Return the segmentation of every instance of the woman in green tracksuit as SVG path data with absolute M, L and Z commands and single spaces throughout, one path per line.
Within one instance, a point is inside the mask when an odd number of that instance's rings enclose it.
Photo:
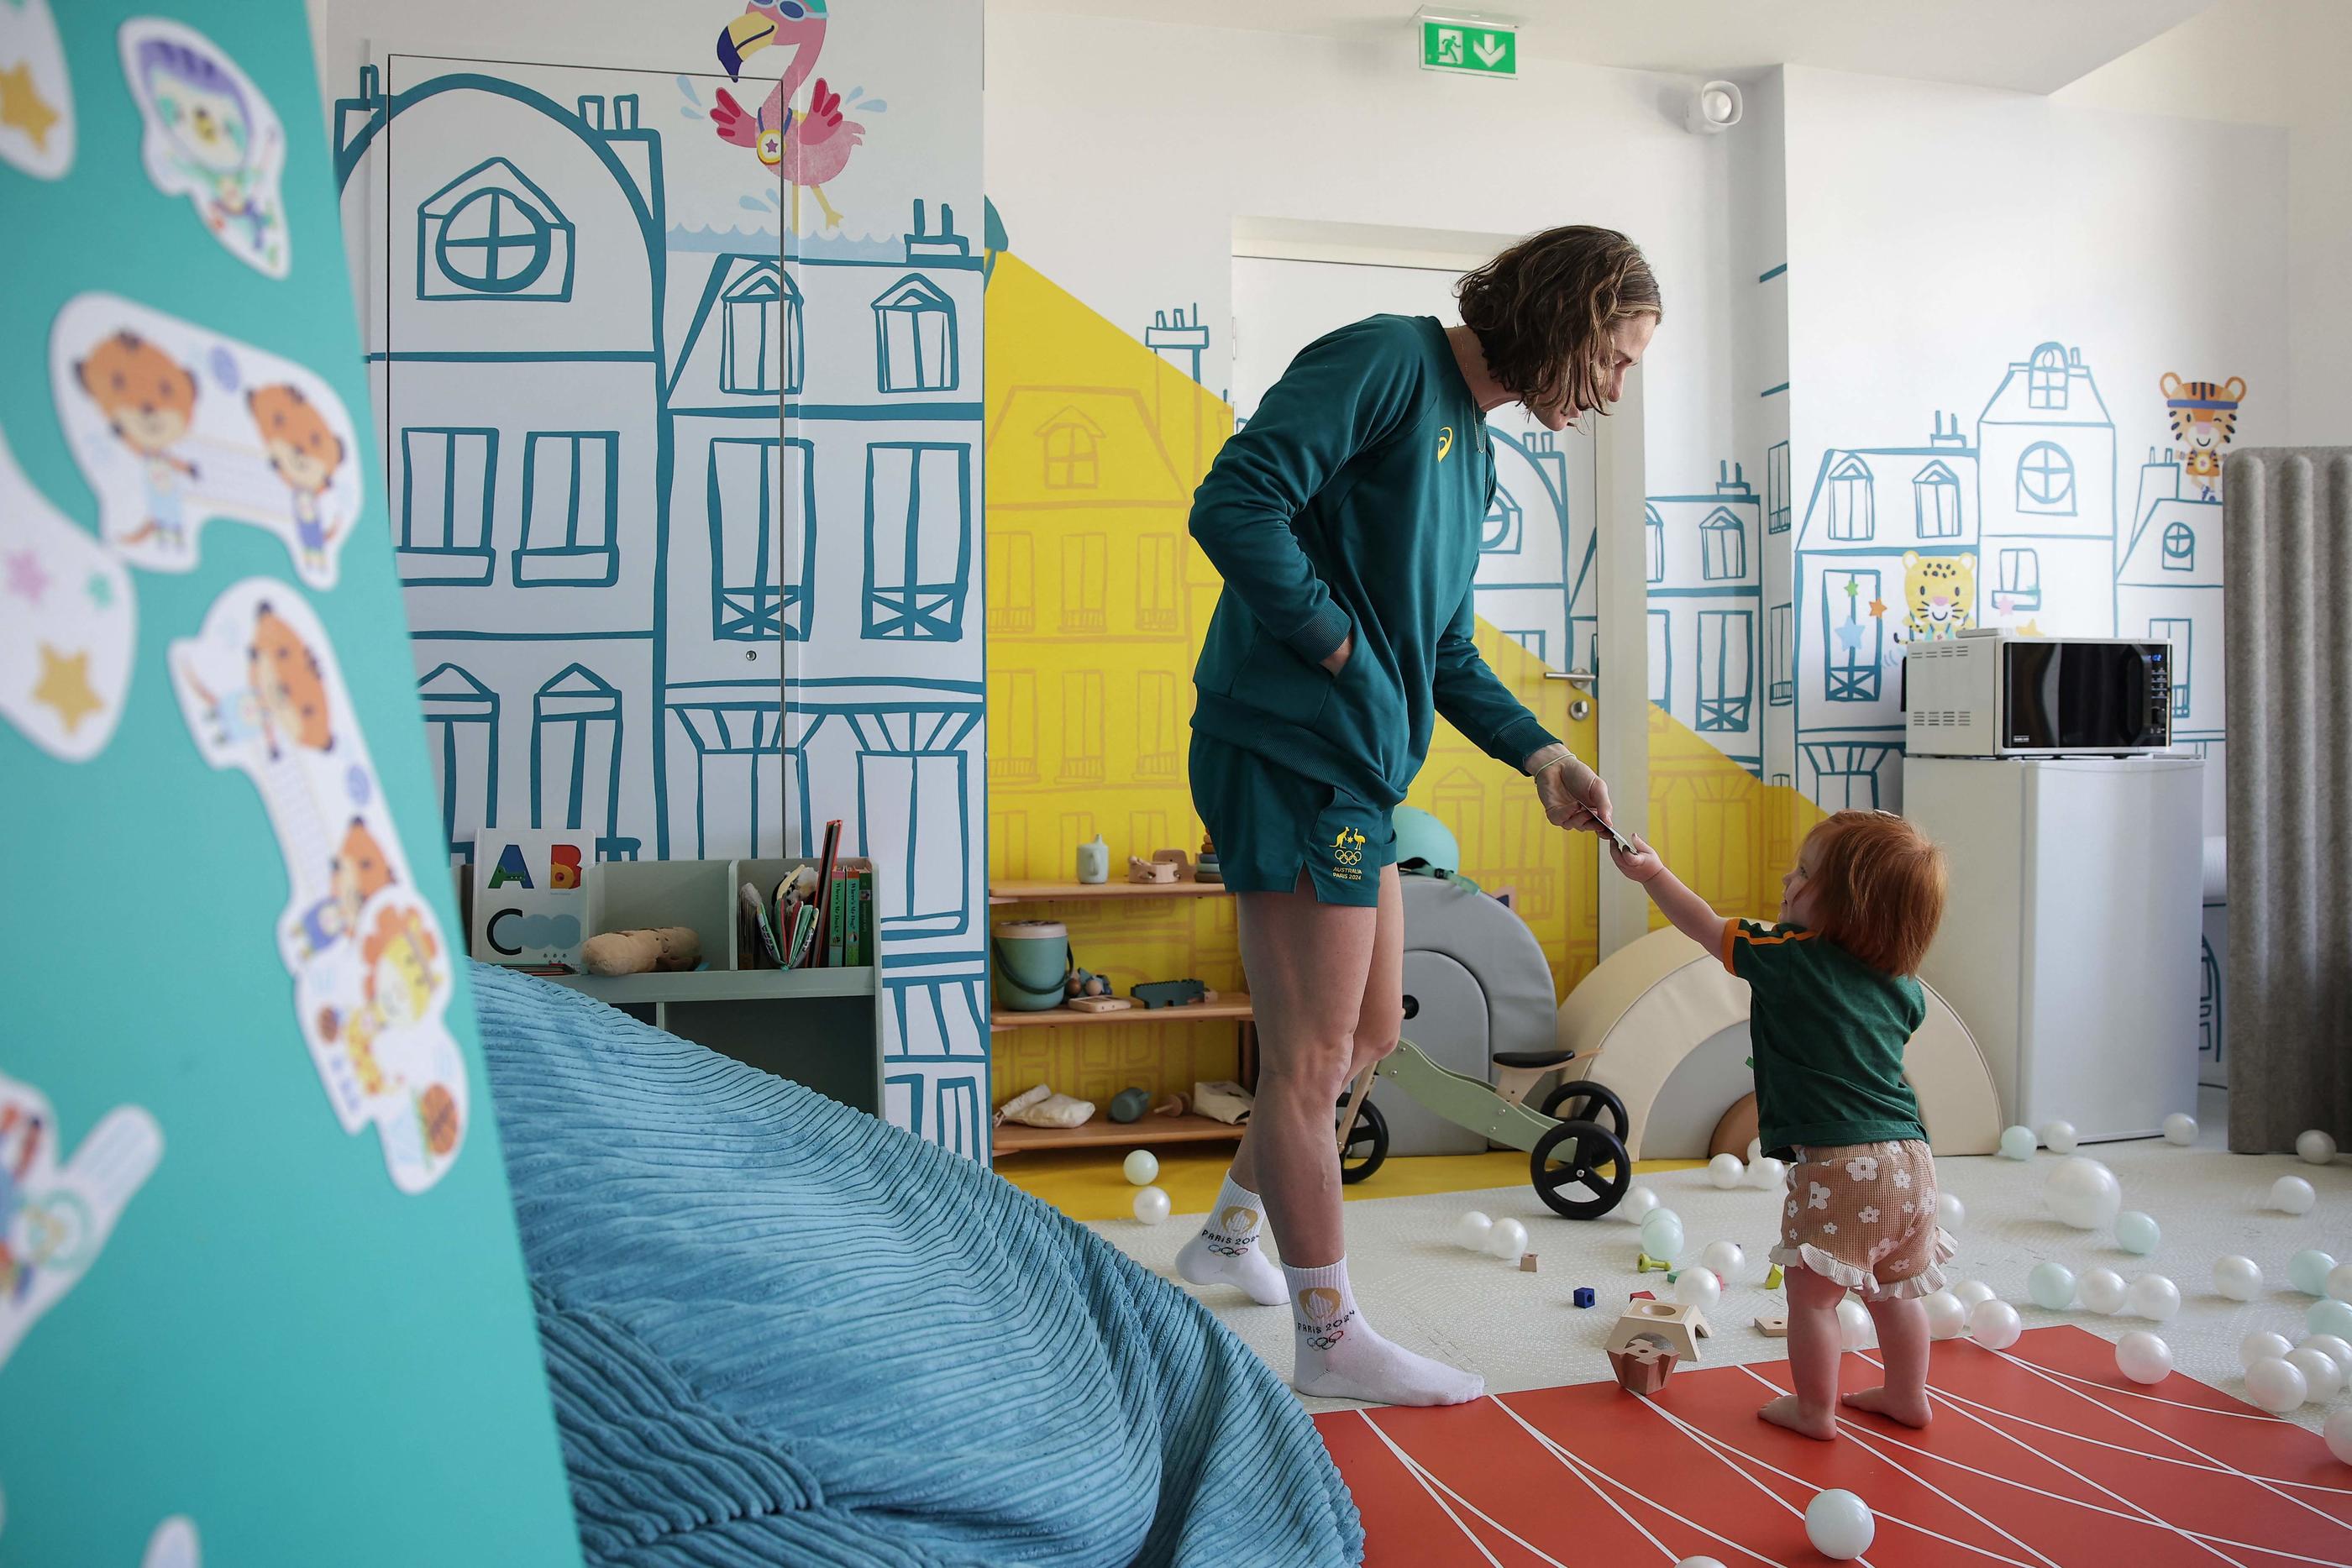
M 1638 249 L 1620 233 L 1580 225 L 1544 232 L 1506 251 L 1459 285 L 1463 326 L 1448 329 L 1433 318 L 1375 317 L 1329 334 L 1303 351 L 1220 455 L 1196 495 L 1190 528 L 1225 583 L 1199 663 L 1190 768 L 1193 798 L 1238 902 L 1240 945 L 1262 1045 L 1253 1120 L 1208 1222 L 1178 1258 L 1187 1281 L 1238 1286 L 1262 1303 L 1293 1306 L 1296 1388 L 1311 1395 L 1419 1405 L 1458 1403 L 1481 1393 L 1482 1379 L 1386 1342 L 1364 1322 L 1346 1280 L 1333 1104 L 1354 1075 L 1394 1049 L 1402 1025 L 1402 904 L 1390 816 L 1421 767 L 1439 715 L 1492 756 L 1530 775 L 1551 823 L 1589 830 L 1611 814 L 1606 787 L 1500 683 L 1475 649 L 1472 582 L 1496 474 L 1485 412 L 1515 401 L 1553 431 L 1613 402 L 1661 320 L 1658 285 Z M 1278 1269 L 1258 1245 L 1267 1218 L 1281 1245 Z

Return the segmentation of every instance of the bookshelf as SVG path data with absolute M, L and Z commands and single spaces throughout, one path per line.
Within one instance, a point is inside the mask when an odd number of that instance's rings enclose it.
M 994 1128 L 992 1149 L 996 1158 L 1033 1150 L 1239 1140 L 1245 1128 L 1191 1113 L 1172 1117 L 1148 1114 L 1132 1123 L 1113 1123 L 1100 1111 L 1085 1124 L 1073 1128 L 1039 1128 L 1008 1122 Z M 1255 1088 L 1257 1053 L 1253 1000 L 1246 993 L 1221 993 L 1215 1002 L 1160 1009 L 1133 1008 L 1108 1013 L 1087 1012 L 1064 1007 L 1036 1011 L 992 1010 L 992 1035 L 1028 1030 L 1097 1026 L 1123 1028 L 1231 1022 L 1239 1028 L 1241 1082 Z M 1134 883 L 1117 879 L 1101 883 L 1010 880 L 991 884 L 991 905 L 1194 898 L 1225 894 L 1224 884 L 1189 880 L 1162 883 Z
M 877 1116 L 881 1114 L 885 998 L 879 965 L 787 970 L 742 967 L 738 938 L 736 888 L 748 880 L 769 894 L 788 871 L 815 862 L 807 857 L 599 862 L 591 873 L 589 933 L 682 925 L 697 931 L 707 969 L 606 977 L 584 974 L 546 977 L 654 1026 Z M 456 872 L 467 930 L 471 929 L 471 873 L 463 866 Z M 873 912 L 867 910 L 866 951 L 880 953 Z

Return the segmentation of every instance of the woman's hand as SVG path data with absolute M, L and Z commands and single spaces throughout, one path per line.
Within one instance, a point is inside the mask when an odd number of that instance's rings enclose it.
M 1572 831 L 1599 831 L 1599 824 L 1610 821 L 1611 810 L 1607 787 L 1599 776 L 1561 745 L 1547 747 L 1527 759 L 1548 819 L 1555 826 Z
M 1647 883 L 1664 872 L 1662 861 L 1652 847 L 1637 835 L 1628 835 L 1635 852 L 1629 854 L 1613 844 L 1609 845 L 1610 853 L 1618 870 L 1628 878 L 1638 883 Z
M 1323 667 L 1335 676 L 1339 674 L 1352 654 L 1352 632 L 1343 637 L 1342 643 L 1320 662 Z

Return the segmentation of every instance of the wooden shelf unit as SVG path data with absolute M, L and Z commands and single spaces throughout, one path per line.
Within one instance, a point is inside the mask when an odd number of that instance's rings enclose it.
M 1133 1147 L 1165 1143 L 1238 1140 L 1246 1128 L 1189 1113 L 1180 1117 L 1147 1115 L 1131 1124 L 1117 1124 L 1100 1114 L 1073 1128 L 1040 1128 L 1009 1122 L 994 1128 L 993 1151 L 997 1157 L 1030 1150 L 1119 1145 Z

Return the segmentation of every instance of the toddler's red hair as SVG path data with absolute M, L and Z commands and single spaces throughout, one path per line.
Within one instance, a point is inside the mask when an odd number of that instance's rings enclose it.
M 1809 882 L 1814 901 L 1815 929 L 1874 968 L 1895 975 L 1916 975 L 1940 923 L 1946 899 L 1948 873 L 1945 852 L 1907 820 L 1884 811 L 1847 810 L 1835 813 L 1812 829 L 1807 842 L 1817 842 L 1818 857 Z

